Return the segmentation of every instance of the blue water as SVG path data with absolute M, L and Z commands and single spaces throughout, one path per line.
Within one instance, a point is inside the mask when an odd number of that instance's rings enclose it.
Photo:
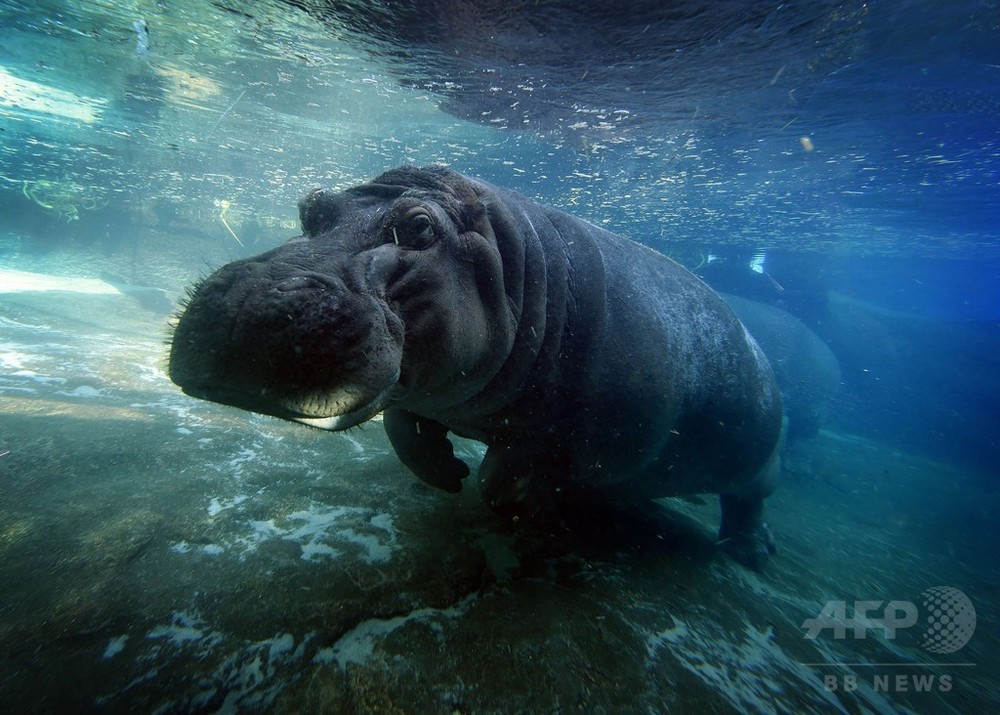
M 155 504 L 174 497 L 176 513 L 216 498 L 278 540 L 299 532 L 275 514 L 313 513 L 290 497 L 252 508 L 251 489 L 273 489 L 265 475 L 295 462 L 288 445 L 309 444 L 293 427 L 255 422 L 184 399 L 163 377 L 163 345 L 167 315 L 193 280 L 224 263 L 274 247 L 298 233 L 296 201 L 314 186 L 345 188 L 402 163 L 440 164 L 511 188 L 653 247 L 694 271 L 716 289 L 778 309 L 816 336 L 836 368 L 794 379 L 819 416 L 789 458 L 790 504 L 810 511 L 788 529 L 818 522 L 874 531 L 842 547 L 855 564 L 892 541 L 895 559 L 850 586 L 841 598 L 908 598 L 947 578 L 976 601 L 983 629 L 994 626 L 998 575 L 992 553 L 961 549 L 996 537 L 1000 407 L 1000 7 L 990 1 L 609 3 L 452 1 L 390 3 L 294 1 L 117 3 L 66 1 L 0 3 L 0 396 L 1 553 L 23 579 L 43 566 L 69 586 L 5 586 L 3 690 L 24 676 L 36 649 L 44 669 L 58 669 L 93 632 L 96 663 L 135 613 L 153 613 L 145 638 L 169 620 L 181 635 L 221 629 L 227 642 L 263 642 L 263 635 L 188 617 L 205 604 L 146 598 L 138 572 L 130 574 L 134 597 L 110 607 L 101 599 L 126 581 L 120 572 L 101 577 L 88 602 L 79 544 L 108 543 L 110 551 L 180 553 L 177 543 L 235 551 L 243 521 L 225 538 L 208 527 L 159 523 Z M 286 685 L 309 679 L 282 647 L 322 641 L 323 625 L 296 628 L 266 614 L 278 669 L 264 669 L 260 688 L 230 673 L 212 697 L 167 696 L 168 684 L 143 689 L 142 707 L 182 710 L 270 707 Z M 984 666 L 958 698 L 839 700 L 850 713 L 896 707 L 925 712 L 989 712 L 1000 690 Z M 768 701 L 735 680 L 676 680 L 671 707 L 690 709 L 706 688 L 720 697 L 717 707 L 824 710 L 833 700 Z M 814 603 L 791 571 L 836 583 L 851 570 L 818 562 L 826 536 L 804 529 L 803 546 L 770 589 Z M 369 491 L 347 510 L 355 536 L 398 538 Z M 397 590 L 417 593 L 416 623 L 466 613 L 461 590 L 436 600 L 404 578 Z M 352 454 L 386 456 L 385 466 L 364 472 L 372 481 L 396 466 L 371 430 L 356 444 L 339 440 L 337 464 L 350 471 Z M 88 690 L 88 673 L 78 675 L 79 701 L 123 710 L 135 670 L 127 680 Z M 96 526 L 103 500 L 132 489 L 145 496 L 143 518 L 122 507 L 119 530 Z M 632 616 L 655 634 L 650 650 L 692 642 L 694 631 Z M 436 677 L 413 664 L 373 675 L 373 689 L 403 697 L 407 673 Z M 241 483 L 229 467 L 242 451 L 267 452 L 282 454 Z M 240 588 L 237 557 L 227 577 L 207 588 L 220 602 Z M 177 458 L 192 472 L 177 494 L 159 483 Z M 169 662 L 177 682 L 200 677 L 190 652 Z M 506 700 L 498 687 L 496 710 L 555 706 L 552 699 Z M 96 282 L 43 291 L 23 275 Z M 773 627 L 790 663 L 806 662 L 794 638 Z M 464 712 L 454 681 L 441 672 L 442 702 Z M 924 583 L 905 574 L 922 561 L 945 565 Z M 141 635 L 119 642 L 134 662 L 155 663 L 157 654 L 131 652 Z M 635 710 L 667 711 L 667 702 L 649 690 Z M 490 564 L 507 563 L 505 550 L 489 539 L 482 550 Z M 969 656 L 996 665 L 995 637 Z M 651 597 L 660 581 L 630 583 L 635 599 Z M 547 601 L 541 612 L 567 607 L 582 623 L 588 607 Z M 193 593 L 206 572 L 177 569 Z M 145 526 L 153 520 L 172 535 L 161 545 Z M 15 691 L 22 710 L 41 694 L 30 688 Z M 321 457 L 311 453 L 288 474 L 309 472 Z M 199 492 L 214 474 L 234 486 Z M 938 553 L 932 537 L 944 530 L 954 538 Z M 364 563 L 348 577 L 377 583 Z M 843 506 L 832 523 L 822 493 Z M 329 701 L 361 709 L 357 671 L 354 699 Z M 103 430 L 89 450 L 90 424 Z M 545 554 L 551 573 L 563 555 Z M 787 668 L 774 681 L 793 687 Z M 488 615 L 471 625 L 490 631 Z

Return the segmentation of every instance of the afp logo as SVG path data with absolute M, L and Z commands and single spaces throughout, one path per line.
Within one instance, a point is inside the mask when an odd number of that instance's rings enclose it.
M 948 654 L 956 652 L 968 643 L 976 627 L 976 611 L 970 599 L 959 589 L 946 586 L 939 586 L 925 589 L 920 596 L 921 609 L 911 601 L 891 600 L 887 602 L 871 600 L 854 601 L 852 614 L 848 616 L 848 604 L 844 601 L 828 601 L 816 618 L 806 619 L 802 624 L 806 638 L 815 639 L 825 630 L 832 630 L 834 639 L 865 639 L 869 630 L 881 630 L 886 639 L 895 639 L 898 630 L 919 627 L 923 629 L 919 641 L 922 648 L 934 654 Z
M 969 598 L 961 591 L 953 587 L 939 586 L 926 589 L 921 595 L 926 622 L 926 629 L 921 638 L 921 646 L 930 652 L 940 654 L 954 653 L 966 645 L 971 638 L 976 626 L 976 612 Z

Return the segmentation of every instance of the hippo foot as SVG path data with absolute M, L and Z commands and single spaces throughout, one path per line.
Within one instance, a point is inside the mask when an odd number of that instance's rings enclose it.
M 770 529 L 766 523 L 762 523 L 759 527 L 749 532 L 739 533 L 720 540 L 718 544 L 729 556 L 739 563 L 755 571 L 762 571 L 771 556 L 777 552 L 773 536 Z

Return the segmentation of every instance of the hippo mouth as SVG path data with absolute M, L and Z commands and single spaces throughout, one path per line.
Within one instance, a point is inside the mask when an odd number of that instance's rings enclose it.
M 187 395 L 235 407 L 257 413 L 264 414 L 330 431 L 341 431 L 365 422 L 380 412 L 388 405 L 399 382 L 399 369 L 374 396 L 367 397 L 371 389 L 344 387 L 332 392 L 322 392 L 299 397 L 280 396 L 265 390 L 252 391 L 220 385 L 206 385 L 182 388 Z
M 400 374 L 398 370 L 392 380 L 372 399 L 351 410 L 330 415 L 312 416 L 305 414 L 296 415 L 285 418 L 313 427 L 330 431 L 341 431 L 357 425 L 369 420 L 384 409 L 390 402 L 394 391 L 398 384 Z

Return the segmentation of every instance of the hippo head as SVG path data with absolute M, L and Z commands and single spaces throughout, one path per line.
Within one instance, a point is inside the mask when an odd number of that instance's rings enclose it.
M 265 254 L 227 264 L 193 288 L 172 338 L 169 370 L 171 379 L 192 396 L 338 431 L 361 423 L 392 404 L 428 414 L 457 405 L 479 392 L 501 368 L 513 341 L 517 321 L 505 291 L 503 261 L 495 227 L 510 221 L 504 208 L 482 201 L 478 185 L 449 170 L 402 168 L 385 173 L 369 183 L 340 193 L 316 190 L 298 204 L 303 235 Z

